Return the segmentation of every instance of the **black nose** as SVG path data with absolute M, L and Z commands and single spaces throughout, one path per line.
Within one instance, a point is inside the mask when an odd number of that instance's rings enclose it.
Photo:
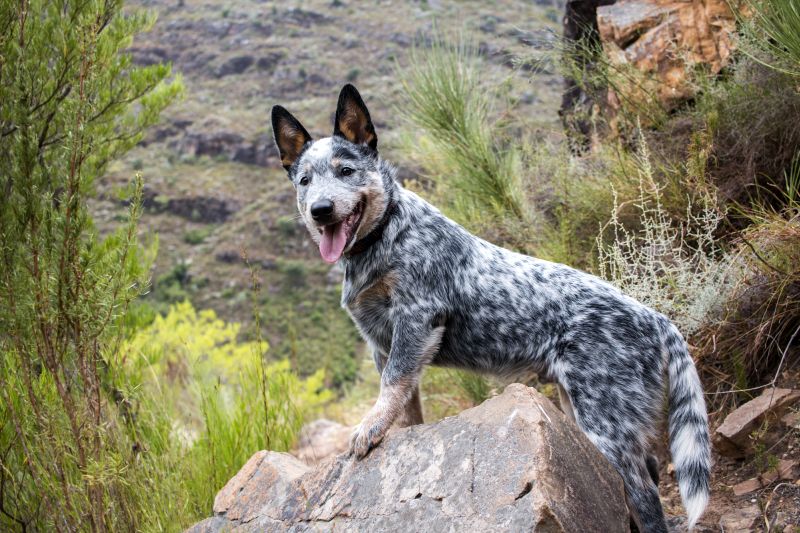
M 329 220 L 333 213 L 334 209 L 334 205 L 332 201 L 325 199 L 316 201 L 312 204 L 310 210 L 312 217 L 315 221 L 322 222 Z

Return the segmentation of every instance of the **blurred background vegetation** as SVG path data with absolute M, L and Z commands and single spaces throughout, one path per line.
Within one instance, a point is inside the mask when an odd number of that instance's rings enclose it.
M 680 106 L 666 105 L 647 90 L 645 75 L 603 60 L 603 51 L 586 42 L 563 43 L 556 35 L 564 5 L 561 1 L 419 2 L 379 5 L 350 2 L 209 2 L 188 9 L 181 1 L 5 1 L 0 3 L 0 298 L 0 528 L 15 530 L 179 530 L 209 514 L 214 495 L 256 450 L 291 450 L 304 422 L 322 415 L 355 424 L 377 394 L 378 378 L 353 325 L 339 305 L 342 271 L 320 262 L 295 214 L 293 193 L 273 151 L 266 116 L 272 103 L 287 105 L 317 136 L 328 135 L 336 90 L 347 81 L 358 84 L 377 122 L 383 155 L 399 164 L 401 180 L 476 234 L 505 247 L 592 271 L 671 317 L 688 337 L 716 417 L 796 368 L 800 305 L 800 10 L 794 0 L 747 1 L 736 27 L 737 50 L 719 75 L 701 69 L 691 78 L 693 97 Z M 504 385 L 492 378 L 444 369 L 429 369 L 422 385 L 427 420 L 439 419 L 480 403 Z M 596 103 L 617 98 L 613 114 L 596 104 L 584 118 L 593 139 L 584 150 L 568 140 L 556 115 L 563 77 L 574 78 Z M 552 395 L 551 386 L 532 377 L 527 382 Z

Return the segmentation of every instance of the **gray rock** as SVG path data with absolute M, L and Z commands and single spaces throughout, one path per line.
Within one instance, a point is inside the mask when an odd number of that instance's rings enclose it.
M 221 64 L 217 69 L 215 73 L 217 77 L 222 77 L 230 75 L 240 74 L 249 68 L 255 61 L 255 57 L 248 55 L 243 55 L 230 58 Z
M 310 469 L 289 454 L 258 452 L 215 498 L 214 516 L 191 527 L 191 532 L 242 531 L 482 531 L 587 531 L 628 532 L 629 524 L 621 478 L 590 441 L 545 398 L 531 388 L 512 384 L 500 395 L 458 415 L 431 425 L 422 425 L 390 432 L 385 441 L 360 462 L 341 454 Z

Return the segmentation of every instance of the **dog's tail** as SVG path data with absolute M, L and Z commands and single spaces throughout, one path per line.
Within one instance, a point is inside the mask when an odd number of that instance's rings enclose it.
M 669 427 L 670 449 L 683 504 L 687 514 L 689 530 L 692 529 L 703 512 L 709 499 L 709 482 L 711 461 L 707 414 L 702 388 L 695 366 L 689 354 L 685 340 L 674 325 L 663 317 L 660 326 L 663 346 L 667 356 L 669 384 Z

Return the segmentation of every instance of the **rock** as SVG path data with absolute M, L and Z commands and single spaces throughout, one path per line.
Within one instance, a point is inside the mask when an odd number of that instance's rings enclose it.
M 333 19 L 319 13 L 298 8 L 293 8 L 284 12 L 281 18 L 281 22 L 285 24 L 296 25 L 305 28 L 309 28 L 315 25 L 331 23 Z
M 220 65 L 215 72 L 216 77 L 222 77 L 230 75 L 240 74 L 247 70 L 250 66 L 254 64 L 255 60 L 253 56 L 245 55 L 230 58 Z
M 786 480 L 790 481 L 796 479 L 798 474 L 798 461 L 789 459 L 781 459 L 776 467 L 765 472 L 759 476 L 762 486 L 767 486 L 779 480 Z
M 353 428 L 338 423 L 327 419 L 318 419 L 304 426 L 300 432 L 300 439 L 293 455 L 309 465 L 316 464 L 330 457 L 347 451 L 350 438 Z M 342 273 L 341 268 L 337 265 L 332 268 L 338 269 Z M 341 274 L 338 280 L 341 284 Z
M 594 125 L 591 117 L 597 105 L 596 99 L 603 91 L 592 79 L 582 80 L 566 77 L 564 81 L 564 88 L 559 114 L 573 152 L 580 153 L 589 148 Z M 597 20 L 597 12 L 600 7 L 613 4 L 616 0 L 567 0 L 563 20 L 563 38 L 568 44 L 576 46 L 579 50 L 592 51 L 601 46 Z M 573 57 L 574 61 L 590 72 L 599 58 L 595 57 Z
M 788 413 L 781 418 L 782 422 L 787 426 L 794 429 L 800 429 L 800 411 L 794 411 Z
M 800 463 L 796 460 L 784 459 L 779 461 L 777 468 L 778 478 L 782 480 L 795 480 L 800 474 Z
M 757 522 L 761 517 L 761 513 L 759 509 L 756 505 L 748 505 L 724 514 L 720 517 L 719 524 L 721 531 L 726 532 L 731 532 L 752 531 Z
M 168 198 L 149 188 L 145 188 L 142 197 L 142 205 L 147 211 L 155 213 L 169 213 L 195 222 L 212 223 L 219 223 L 224 222 L 235 212 L 239 209 L 239 205 L 231 199 L 201 195 L 175 198 Z M 127 205 L 128 201 L 123 199 L 122 205 Z
M 736 484 L 733 488 L 734 495 L 738 497 L 758 490 L 762 487 L 761 481 L 757 478 L 752 478 Z
M 631 91 L 653 91 L 667 109 L 673 108 L 681 102 L 693 96 L 695 89 L 689 76 L 691 70 L 699 64 L 705 64 L 713 75 L 717 73 L 729 62 L 734 45 L 732 41 L 736 26 L 736 18 L 727 0 L 697 0 L 690 2 L 675 0 L 620 0 L 612 5 L 599 7 L 597 11 L 597 24 L 603 46 L 611 62 L 620 65 L 629 64 L 647 75 L 652 75 L 654 83 L 649 86 L 639 86 L 635 83 L 631 84 Z M 626 93 L 625 98 L 633 97 Z
M 571 422 L 541 394 L 522 385 L 510 385 L 503 394 L 458 415 L 431 425 L 422 425 L 391 432 L 382 444 L 359 462 L 343 454 L 329 459 L 310 471 L 289 454 L 258 452 L 218 495 L 214 507 L 215 516 L 192 527 L 191 532 L 242 531 L 516 531 L 628 531 L 629 523 L 621 478 L 603 456 Z
M 263 71 L 273 71 L 278 64 L 285 56 L 285 54 L 281 52 L 272 52 L 258 58 L 256 62 L 256 69 Z
M 751 452 L 752 441 L 750 437 L 751 433 L 758 428 L 767 417 L 779 418 L 788 407 L 800 398 L 800 390 L 782 389 L 777 388 L 773 389 L 767 389 L 758 397 L 744 404 L 729 414 L 717 429 L 714 436 L 714 445 L 718 452 L 729 457 L 742 457 Z
M 242 135 L 226 129 L 209 130 L 203 129 L 202 125 L 196 130 L 187 132 L 179 138 L 172 140 L 168 143 L 169 147 L 183 154 L 195 157 L 203 156 L 216 157 L 251 165 L 268 166 L 273 163 L 272 159 L 277 158 L 272 140 L 267 134 L 261 134 L 250 140 L 245 139 Z

